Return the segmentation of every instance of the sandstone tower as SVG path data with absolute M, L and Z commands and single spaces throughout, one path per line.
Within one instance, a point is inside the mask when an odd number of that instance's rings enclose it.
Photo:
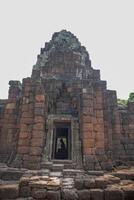
M 100 80 L 100 71 L 93 69 L 89 55 L 85 48 L 72 33 L 63 30 L 57 33 L 54 33 L 50 42 L 45 43 L 45 47 L 41 49 L 40 53 L 37 57 L 37 61 L 33 68 L 31 77 L 24 78 L 22 82 L 16 81 L 10 81 L 9 95 L 7 100 L 0 100 L 0 162 L 5 162 L 14 167 L 24 167 L 30 169 L 37 169 L 49 167 L 55 163 L 62 163 L 67 168 L 82 168 L 91 170 L 112 169 L 113 166 L 123 162 L 130 164 L 134 164 L 134 104 L 130 103 L 125 107 L 118 107 L 117 102 L 116 91 L 107 90 L 106 81 Z

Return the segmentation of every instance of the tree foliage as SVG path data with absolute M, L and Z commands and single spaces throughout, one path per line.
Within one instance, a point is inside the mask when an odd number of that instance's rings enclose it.
M 127 100 L 123 99 L 117 99 L 117 104 L 119 105 L 126 106 L 127 104 Z
M 134 92 L 131 92 L 129 95 L 128 102 L 134 102 Z
M 117 104 L 119 105 L 126 106 L 128 102 L 134 102 L 134 92 L 132 92 L 129 94 L 129 98 L 127 100 L 123 99 L 117 99 Z

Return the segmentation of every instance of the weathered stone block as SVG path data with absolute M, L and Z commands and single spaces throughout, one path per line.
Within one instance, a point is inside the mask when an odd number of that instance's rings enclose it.
M 101 165 L 102 169 L 109 171 L 113 169 L 113 166 L 112 161 L 108 161 L 104 162 L 101 162 Z
M 46 199 L 47 194 L 47 190 L 45 189 L 36 189 L 36 188 L 32 190 L 32 197 L 36 199 Z
M 82 119 L 82 123 L 91 123 L 92 121 L 92 117 L 90 116 L 85 116 L 83 115 Z
M 35 108 L 34 113 L 37 117 L 37 115 L 41 116 L 44 116 L 44 110 L 41 108 Z
M 60 200 L 61 198 L 61 196 L 60 191 L 55 191 L 49 190 L 51 191 L 47 191 L 47 199 L 50 200 Z
M 22 112 L 21 117 L 24 118 L 29 118 L 33 117 L 33 113 L 29 111 L 30 112 Z
M 23 85 L 28 86 L 31 84 L 31 78 L 29 77 L 25 78 L 23 78 Z
M 84 145 L 84 155 L 95 155 L 95 149 L 94 148 L 86 147 Z
M 32 138 L 39 138 L 43 140 L 44 135 L 44 131 L 33 130 L 32 136 L 34 137 Z
M 88 116 L 93 114 L 93 108 L 89 107 L 83 107 L 83 113 L 84 115 L 88 115 Z
M 103 190 L 99 189 L 91 189 L 90 192 L 90 196 L 92 200 L 104 200 L 104 194 Z M 107 198 L 106 200 L 108 200 Z
M 34 130 L 39 130 L 39 131 L 44 129 L 44 124 L 42 123 L 36 123 L 33 127 Z
M 20 123 L 25 124 L 32 124 L 33 122 L 33 118 L 32 117 L 29 117 L 25 118 L 21 118 Z
M 90 132 L 91 131 L 92 133 L 93 129 L 93 124 L 92 123 L 88 124 L 90 123 L 84 123 L 82 129 L 83 132 Z
M 106 188 L 107 184 L 107 179 L 106 181 L 105 177 L 101 176 L 103 177 L 99 177 L 95 179 L 95 184 L 97 188 L 102 188 L 102 189 Z
M 82 179 L 77 179 L 79 178 L 75 179 L 75 183 L 74 181 L 75 185 L 74 183 L 76 189 L 80 190 L 84 188 L 84 180 Z
M 92 178 L 88 177 L 90 178 L 85 178 L 84 181 L 84 187 L 88 189 L 95 188 L 96 187 L 95 180 L 96 179 Z
M 18 144 L 20 146 L 29 146 L 29 139 L 27 138 L 20 138 Z
M 19 180 L 21 176 L 22 176 L 24 172 L 23 171 L 15 170 L 9 169 L 11 170 L 7 170 L 6 172 L 6 170 L 2 172 L 1 179 L 4 180 L 8 180 L 6 181 L 11 180 Z
M 59 190 L 61 186 L 61 183 L 59 178 L 56 178 L 59 176 L 57 174 L 59 173 L 57 172 L 51 172 L 50 175 L 51 176 L 51 173 L 54 173 L 53 174 L 53 178 L 50 179 L 47 184 L 47 189 L 50 190 L 55 190 L 53 191 L 58 190 Z M 55 173 L 55 176 L 54 174 Z
M 103 148 L 104 146 L 104 140 L 101 140 L 97 139 L 99 140 L 95 142 L 96 147 L 99 148 Z
M 91 191 L 87 190 L 83 189 L 85 190 L 79 190 L 78 193 L 78 199 L 81 200 L 91 200 L 90 196 L 90 192 Z
M 15 109 L 16 105 L 16 103 L 7 103 L 6 108 L 7 109 Z
M 29 186 L 27 185 L 23 186 L 25 185 L 21 185 L 19 191 L 19 195 L 22 197 L 27 197 L 31 196 L 31 191 Z
M 41 160 L 41 156 L 30 156 L 29 159 L 29 161 L 35 163 L 33 162 L 37 163 L 35 162 L 40 162 Z
M 41 138 L 32 138 L 31 145 L 33 147 L 42 147 L 43 145 L 43 139 Z
M 29 161 L 29 154 L 24 154 L 23 157 L 24 162 L 25 161 Z
M 94 139 L 86 138 L 87 139 L 83 139 L 83 144 L 85 148 L 90 148 L 94 147 L 94 144 L 95 140 Z
M 77 190 L 70 189 L 72 190 L 67 189 L 63 189 L 62 192 L 62 199 L 65 200 L 77 200 L 78 198 Z
M 92 107 L 93 105 L 93 101 L 89 99 L 90 100 L 84 99 L 83 100 L 83 106 L 88 107 Z
M 33 191 L 33 187 L 35 189 L 46 189 L 48 181 L 44 180 L 36 180 L 38 181 L 32 180 L 34 181 L 30 181 L 29 183 L 30 189 L 31 187 Z
M 23 104 L 24 105 L 29 104 L 30 100 L 29 97 L 23 97 L 22 105 Z
M 30 150 L 30 155 L 41 155 L 42 151 L 42 148 L 38 147 L 31 147 Z
M 6 185 L 0 185 L 0 198 L 3 199 L 14 199 L 18 197 L 19 195 L 19 189 L 18 184 L 8 184 Z
M 28 186 L 30 178 L 30 176 L 26 175 L 28 176 L 22 176 L 20 180 L 20 185 L 19 183 L 20 187 L 23 186 Z
M 40 116 L 35 116 L 34 121 L 36 123 L 44 123 L 45 122 L 44 117 Z
M 44 102 L 38 103 L 40 102 L 35 102 L 34 106 L 36 107 L 34 108 L 44 108 Z
M 19 138 L 24 139 L 28 138 L 29 133 L 28 132 L 20 131 L 19 136 Z
M 29 152 L 29 146 L 19 146 L 18 149 L 18 153 L 21 154 L 28 154 Z
M 123 188 L 124 194 L 124 200 L 133 200 L 134 198 L 134 185 L 133 187 L 129 185 Z
M 45 100 L 45 96 L 43 95 L 36 95 L 35 98 L 36 102 L 44 102 Z
M 118 200 L 116 199 L 120 200 L 124 200 L 124 194 L 122 190 L 115 188 L 109 188 L 105 190 L 105 199 L 108 200 Z

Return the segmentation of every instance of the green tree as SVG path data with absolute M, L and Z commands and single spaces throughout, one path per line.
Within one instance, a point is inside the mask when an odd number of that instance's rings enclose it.
M 129 95 L 128 102 L 134 102 L 134 92 L 131 92 Z
M 120 105 L 126 106 L 127 104 L 127 100 L 123 99 L 117 99 L 117 104 Z

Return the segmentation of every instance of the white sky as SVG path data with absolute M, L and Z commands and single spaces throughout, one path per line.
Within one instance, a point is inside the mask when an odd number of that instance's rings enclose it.
M 37 55 L 40 51 L 40 47 L 44 47 L 44 43 L 50 40 L 53 33 L 60 30 L 65 29 L 75 34 L 83 45 L 87 48 L 91 58 L 93 68 L 101 70 L 101 78 L 107 81 L 108 90 L 109 89 L 117 90 L 118 97 L 123 98 L 128 98 L 128 94 L 134 90 L 134 43 L 134 0 L 0 0 L 0 98 L 7 98 L 8 86 L 9 80 L 22 80 L 22 78 L 27 77 L 31 75 L 32 67 L 35 64 Z

